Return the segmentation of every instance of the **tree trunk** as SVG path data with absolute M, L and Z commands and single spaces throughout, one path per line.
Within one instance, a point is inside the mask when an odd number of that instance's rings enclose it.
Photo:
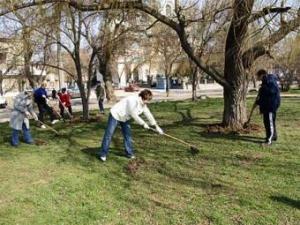
M 1 95 L 5 94 L 3 92 L 3 84 L 4 76 L 2 70 L 0 70 L 0 95 Z
M 243 124 L 247 121 L 246 100 L 246 93 L 245 89 L 241 87 L 237 87 L 237 89 L 229 88 L 231 89 L 224 88 L 223 97 L 224 95 L 224 105 L 223 120 L 223 124 L 225 127 L 229 127 L 230 129 L 234 131 L 239 130 L 243 128 Z
M 257 84 L 255 76 L 252 76 L 253 89 L 254 87 L 256 89 L 257 88 Z
M 33 89 L 37 86 L 35 85 L 36 83 L 33 78 L 30 68 L 30 60 L 28 61 L 26 60 L 26 56 L 25 58 L 24 73 L 25 78 L 29 81 L 29 84 L 32 89 Z
M 192 66 L 192 101 L 195 101 L 197 99 L 196 92 L 196 83 L 197 73 L 198 71 L 197 66 Z
M 105 84 L 105 89 L 106 97 L 107 101 L 116 101 L 116 97 L 114 93 L 114 90 L 112 84 L 112 78 L 111 71 L 109 65 L 109 64 L 106 59 L 104 59 L 99 53 L 97 56 L 100 65 L 99 66 L 99 72 L 103 75 L 103 79 Z
M 88 98 L 86 93 L 85 92 L 85 88 L 83 83 L 81 79 L 79 78 L 76 82 L 79 89 L 82 103 L 82 112 L 83 120 L 87 121 L 89 118 L 89 98 Z
M 116 97 L 114 93 L 114 89 L 111 81 L 110 80 L 106 80 L 105 82 L 104 80 L 105 85 L 105 89 L 107 101 L 112 102 L 116 101 Z
M 230 60 L 226 60 L 225 65 L 225 77 L 230 74 L 231 80 L 229 88 L 224 87 L 223 91 L 224 103 L 223 120 L 222 124 L 227 127 L 233 130 L 237 130 L 242 129 L 244 124 L 247 120 L 246 99 L 248 88 L 249 79 L 248 81 L 248 75 L 243 69 L 241 60 L 236 59 L 232 61 Z
M 77 74 L 77 78 L 76 82 L 79 89 L 82 103 L 82 114 L 83 120 L 87 121 L 89 118 L 89 97 L 87 92 L 86 92 L 83 80 L 83 76 L 81 68 L 80 57 L 78 48 L 75 48 L 75 59 L 74 61 L 76 69 Z
M 169 75 L 167 74 L 165 75 L 166 81 L 166 96 L 169 97 L 169 93 L 170 91 L 168 90 L 170 89 L 169 85 L 170 87 L 169 82 Z
M 246 99 L 248 83 L 248 75 L 244 67 L 242 53 L 242 45 L 244 41 L 247 36 L 248 26 L 248 18 L 250 17 L 254 2 L 254 0 L 245 0 L 243 1 L 235 0 L 233 7 L 234 9 L 234 13 L 229 30 L 227 35 L 225 51 L 225 55 L 224 78 L 229 83 L 228 87 L 224 87 L 223 93 L 224 99 L 223 125 L 233 130 L 238 130 L 243 128 L 243 124 L 247 121 L 246 106 Z

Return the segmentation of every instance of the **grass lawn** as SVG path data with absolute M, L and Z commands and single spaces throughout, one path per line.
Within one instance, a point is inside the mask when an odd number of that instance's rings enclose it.
M 152 104 L 151 109 L 157 120 L 167 133 L 183 139 L 198 146 L 202 151 L 197 155 L 192 155 L 185 146 L 134 125 L 132 127 L 133 136 L 137 159 L 129 160 L 124 157 L 122 138 L 119 129 L 115 135 L 107 162 L 102 163 L 96 157 L 107 120 L 107 115 L 97 122 L 83 123 L 59 123 L 54 126 L 66 136 L 56 137 L 53 133 L 32 127 L 34 137 L 42 145 L 27 145 L 22 143 L 19 148 L 11 148 L 8 142 L 10 131 L 7 124 L 0 124 L 0 225 L 16 224 L 27 225 L 44 224 L 84 225 L 101 224 L 159 224 L 193 224 L 205 225 L 212 224 L 227 225 L 236 224 L 259 225 L 270 224 L 295 225 L 300 224 L 300 98 L 284 98 L 278 116 L 278 125 L 279 140 L 270 148 L 262 148 L 259 143 L 263 140 L 264 130 L 241 135 L 211 133 L 207 133 L 207 125 L 219 122 L 222 115 L 222 99 L 208 99 L 197 103 L 187 102 L 169 102 Z M 262 126 L 261 117 L 256 113 L 253 122 Z
M 300 88 L 294 88 L 296 89 L 291 89 L 286 93 L 293 94 L 300 94 Z

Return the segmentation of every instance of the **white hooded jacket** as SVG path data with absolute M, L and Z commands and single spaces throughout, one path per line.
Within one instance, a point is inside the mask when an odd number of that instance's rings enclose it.
M 141 97 L 139 96 L 129 96 L 122 99 L 112 107 L 110 111 L 113 117 L 117 120 L 123 122 L 125 122 L 133 118 L 138 124 L 143 125 L 147 123 L 138 115 L 144 114 L 151 125 L 155 126 L 157 124 L 153 116 L 148 108 L 146 104 L 144 104 Z

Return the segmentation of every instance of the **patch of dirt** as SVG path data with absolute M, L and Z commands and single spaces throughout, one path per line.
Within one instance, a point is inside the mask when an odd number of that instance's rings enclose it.
M 91 116 L 88 120 L 84 120 L 80 117 L 73 117 L 69 122 L 73 124 L 84 123 L 89 123 L 98 122 L 102 121 L 102 117 L 94 116 L 92 118 Z
M 264 158 L 264 155 L 259 153 L 251 155 L 243 155 L 239 154 L 235 155 L 235 157 L 238 161 L 235 162 L 235 164 L 240 165 L 249 166 L 254 164 L 258 162 Z
M 264 156 L 262 154 L 256 153 L 258 154 L 250 155 L 241 155 L 237 154 L 236 157 L 238 159 L 241 161 L 257 161 L 263 158 Z
M 40 139 L 35 139 L 35 145 L 40 146 L 44 145 L 48 145 L 48 142 L 44 140 Z
M 256 124 L 252 124 L 254 123 L 250 124 L 249 124 L 242 129 L 241 132 L 242 133 L 247 134 L 251 133 L 258 132 L 262 131 L 262 127 L 260 125 Z
M 146 163 L 146 161 L 142 158 L 138 158 L 140 159 L 134 159 L 129 161 L 127 165 L 125 166 L 125 170 L 129 175 L 134 176 L 136 175 L 139 169 L 142 165 Z
M 210 124 L 212 125 L 207 125 L 206 130 L 207 133 L 220 134 L 247 134 L 261 131 L 262 129 L 260 125 L 256 124 L 249 124 L 246 126 L 242 128 L 237 130 L 233 130 L 227 127 L 225 127 L 221 124 Z

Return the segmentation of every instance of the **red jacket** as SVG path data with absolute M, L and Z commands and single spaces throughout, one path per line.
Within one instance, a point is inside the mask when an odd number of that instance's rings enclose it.
M 68 93 L 59 93 L 58 95 L 60 99 L 61 102 L 67 107 L 71 106 L 71 95 Z

